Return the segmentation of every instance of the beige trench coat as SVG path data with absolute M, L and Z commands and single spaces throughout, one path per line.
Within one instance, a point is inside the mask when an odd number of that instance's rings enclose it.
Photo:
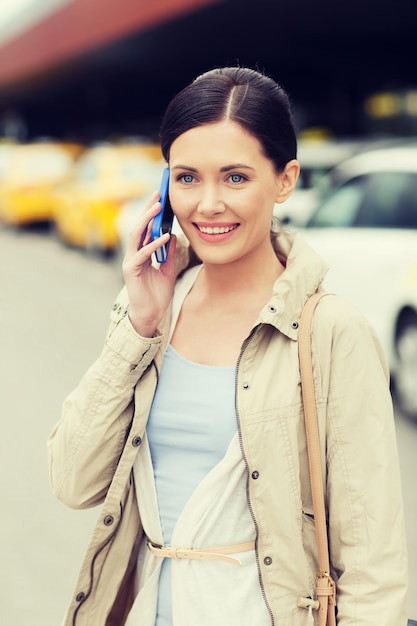
M 313 360 L 330 526 L 331 561 L 338 588 L 338 624 L 342 626 L 406 626 L 407 567 L 399 470 L 387 368 L 378 342 L 364 317 L 339 297 L 328 297 L 319 304 L 313 323 Z M 242 451 L 247 467 L 248 504 L 253 515 L 257 532 L 256 548 L 262 590 L 274 626 L 312 626 L 317 618 L 309 610 L 296 606 L 299 596 L 313 596 L 317 563 L 300 389 L 297 343 L 299 317 L 306 298 L 319 289 L 326 272 L 325 264 L 298 234 L 281 233 L 273 240 L 276 252 L 287 264 L 249 337 L 244 341 L 237 367 L 236 410 Z M 122 626 L 132 603 L 132 584 L 138 544 L 143 539 L 131 470 L 143 437 L 162 362 L 170 320 L 169 310 L 155 338 L 140 338 L 128 320 L 126 292 L 122 291 L 114 308 L 104 350 L 64 404 L 62 417 L 48 440 L 51 485 L 56 496 L 71 507 L 80 508 L 103 504 L 87 551 L 64 624 L 68 626 Z M 187 264 L 188 252 L 179 248 L 178 257 L 179 270 Z

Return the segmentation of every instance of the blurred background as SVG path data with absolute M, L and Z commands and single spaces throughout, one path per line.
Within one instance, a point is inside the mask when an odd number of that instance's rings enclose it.
M 299 142 L 300 181 L 291 199 L 276 208 L 276 215 L 287 228 L 299 230 L 331 265 L 325 287 L 348 297 L 369 319 L 379 335 L 391 372 L 410 559 L 410 617 L 417 618 L 417 491 L 415 487 L 417 471 L 417 76 L 415 46 L 417 28 L 411 0 L 300 1 L 287 4 L 278 0 L 3 0 L 0 6 L 0 301 L 0 482 L 3 511 L 0 521 L 2 566 L 0 576 L 0 621 L 15 626 L 59 626 L 73 590 L 76 575 L 98 511 L 72 511 L 55 500 L 49 490 L 45 442 L 60 413 L 62 402 L 100 352 L 114 299 L 122 285 L 120 264 L 128 234 L 151 192 L 157 189 L 164 164 L 157 137 L 161 118 L 169 99 L 199 73 L 220 65 L 245 65 L 262 70 L 282 84 L 291 96 Z

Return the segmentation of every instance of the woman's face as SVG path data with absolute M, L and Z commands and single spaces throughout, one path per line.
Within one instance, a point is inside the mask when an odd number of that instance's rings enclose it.
M 287 173 L 277 173 L 272 162 L 263 154 L 260 142 L 237 123 L 227 120 L 194 128 L 179 136 L 173 143 L 170 150 L 170 201 L 181 227 L 196 253 L 203 262 L 217 264 L 234 262 L 245 256 L 265 253 L 265 245 L 270 246 L 270 230 L 274 203 L 282 201 L 282 195 L 288 186 Z

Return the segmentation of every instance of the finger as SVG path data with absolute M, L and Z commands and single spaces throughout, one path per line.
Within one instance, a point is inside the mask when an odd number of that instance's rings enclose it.
M 156 252 L 157 250 L 163 246 L 167 245 L 170 239 L 170 233 L 165 233 L 159 237 L 156 238 L 149 243 L 146 247 L 147 249 L 152 250 L 152 253 Z
M 147 262 L 151 262 L 152 254 L 156 252 L 160 247 L 167 244 L 170 238 L 170 233 L 166 233 L 153 240 L 151 239 L 147 244 L 142 246 L 139 250 L 137 250 L 134 259 L 133 257 L 133 262 L 136 267 L 144 266 Z
M 160 266 L 160 270 L 167 276 L 174 276 L 175 272 L 175 254 L 177 243 L 177 236 L 172 234 L 169 240 L 169 248 L 166 263 Z

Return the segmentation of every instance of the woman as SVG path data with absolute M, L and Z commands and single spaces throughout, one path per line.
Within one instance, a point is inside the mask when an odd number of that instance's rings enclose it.
M 159 267 L 151 262 L 156 249 L 171 239 L 167 233 L 152 242 L 149 229 L 161 205 L 155 192 L 131 236 L 123 266 L 125 287 L 115 304 L 104 350 L 64 404 L 63 415 L 49 441 L 51 479 L 55 495 L 72 507 L 103 506 L 65 623 L 73 625 L 184 626 L 206 625 L 249 626 L 301 626 L 315 623 L 314 596 L 317 555 L 306 452 L 297 347 L 298 321 L 306 299 L 321 288 L 326 264 L 295 234 L 271 231 L 274 204 L 284 202 L 294 190 L 299 172 L 294 131 L 287 95 L 275 82 L 255 71 L 242 68 L 224 68 L 205 73 L 172 99 L 161 127 L 161 146 L 170 170 L 170 201 L 185 238 L 172 235 L 167 262 Z M 313 360 L 327 488 L 332 575 L 338 586 L 338 624 L 401 626 L 406 623 L 406 562 L 399 474 L 387 368 L 372 329 L 357 311 L 334 295 L 320 303 L 313 324 Z

